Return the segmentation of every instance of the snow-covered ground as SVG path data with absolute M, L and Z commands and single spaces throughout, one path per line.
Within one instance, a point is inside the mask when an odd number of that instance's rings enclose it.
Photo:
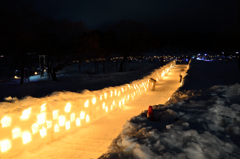
M 240 104 L 239 98 L 240 94 L 240 86 L 234 83 L 240 83 L 240 72 L 238 69 L 236 60 L 234 59 L 228 63 L 221 61 L 208 62 L 202 61 L 193 61 L 187 75 L 184 79 L 183 85 L 178 91 L 174 93 L 179 85 L 179 73 L 184 65 L 179 65 L 168 74 L 163 80 L 159 81 L 155 91 L 147 93 L 142 98 L 137 98 L 129 103 L 124 108 L 113 110 L 109 115 L 82 126 L 80 128 L 43 144 L 39 147 L 35 147 L 30 152 L 26 149 L 22 149 L 22 153 L 14 158 L 99 158 L 131 158 L 233 158 L 240 158 L 239 132 L 240 122 L 239 118 Z M 88 83 L 93 89 L 95 85 L 97 88 L 100 80 L 103 83 L 100 89 L 106 84 L 111 84 L 116 80 L 115 85 L 124 81 L 129 82 L 142 77 L 142 73 L 147 75 L 151 67 L 146 67 L 140 71 L 125 72 L 126 76 L 122 77 L 123 74 L 115 73 L 117 76 L 108 80 L 105 78 L 91 80 L 87 77 L 79 83 L 83 83 L 83 89 Z M 64 84 L 64 77 L 55 84 L 51 81 L 38 81 L 38 83 L 45 83 L 38 90 L 50 90 L 49 88 L 60 87 L 68 83 L 72 84 L 77 81 L 76 78 L 66 79 Z M 146 118 L 147 114 L 147 109 L 149 105 L 153 105 L 155 121 L 151 121 Z M 25 100 L 34 100 L 41 105 L 39 98 L 29 98 Z M 13 108 L 7 108 L 15 111 L 23 105 L 17 105 Z M 40 97 L 44 96 L 42 92 L 38 92 L 33 89 Z M 29 88 L 33 88 L 34 82 L 28 83 Z M 106 149 L 112 140 L 112 143 L 108 151 Z M 77 84 L 73 89 L 80 90 Z M 60 93 L 62 98 L 66 100 L 67 98 L 63 98 L 64 92 Z M 25 88 L 15 88 L 23 91 Z M 61 88 L 59 91 L 65 90 Z M 48 95 L 52 91 L 48 91 Z M 19 98 L 24 97 L 20 95 Z
M 154 105 L 153 108 L 154 119 L 152 121 L 147 119 L 147 109 L 139 115 L 132 118 L 126 122 L 117 138 L 114 139 L 107 153 L 106 153 L 99 158 L 109 158 L 113 159 L 120 158 L 152 159 L 161 158 L 213 158 L 240 158 L 240 71 L 238 68 L 236 58 L 228 63 L 221 61 L 208 62 L 202 61 L 192 61 L 188 74 L 185 78 L 183 86 L 176 92 L 172 96 L 164 105 Z
M 126 83 L 130 83 L 135 80 L 140 79 L 147 75 L 155 69 L 160 67 L 160 63 L 157 59 L 155 62 L 150 63 L 148 59 L 143 60 L 145 61 L 133 61 L 127 64 L 127 72 L 118 72 L 117 68 L 119 69 L 119 61 L 116 69 L 116 63 L 111 63 L 110 66 L 111 69 L 109 73 L 104 74 L 102 73 L 98 74 L 94 74 L 94 64 L 91 62 L 84 62 L 81 67 L 81 73 L 79 73 L 79 68 L 78 64 L 74 64 L 74 65 L 63 68 L 63 70 L 57 72 L 58 81 L 54 81 L 50 80 L 45 72 L 45 77 L 40 77 L 40 75 L 31 76 L 30 81 L 20 85 L 20 79 L 15 79 L 11 81 L 7 82 L 0 82 L 0 102 L 5 100 L 3 99 L 8 96 L 15 97 L 21 99 L 27 96 L 38 97 L 36 98 L 47 96 L 52 94 L 53 92 L 60 91 L 82 92 L 85 89 L 92 91 L 93 90 L 99 90 L 108 87 L 118 86 Z M 102 70 L 101 64 L 99 67 L 100 71 Z M 170 61 L 166 61 L 167 64 Z

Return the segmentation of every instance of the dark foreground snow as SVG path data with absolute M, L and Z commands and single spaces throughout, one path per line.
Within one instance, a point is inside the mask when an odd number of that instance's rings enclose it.
M 183 86 L 178 91 L 174 93 L 169 101 L 164 105 L 153 105 L 154 121 L 147 120 L 147 110 L 127 121 L 119 135 L 112 143 L 108 152 L 99 158 L 128 158 L 145 159 L 168 158 L 210 158 L 214 159 L 219 158 L 240 158 L 240 87 L 239 82 L 240 73 L 238 69 L 236 61 L 228 63 L 221 61 L 210 62 L 198 61 L 193 61 L 188 72 L 188 74 L 185 78 Z M 222 83 L 232 85 L 219 85 Z

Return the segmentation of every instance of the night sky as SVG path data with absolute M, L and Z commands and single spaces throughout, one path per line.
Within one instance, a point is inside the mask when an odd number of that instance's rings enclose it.
M 86 24 L 87 27 L 91 29 L 100 29 L 118 22 L 122 19 L 132 19 L 138 22 L 142 22 L 153 31 L 162 33 L 166 32 L 181 33 L 186 33 L 190 32 L 203 33 L 213 32 L 220 33 L 230 33 L 237 27 L 239 10 L 239 0 L 42 0 L 38 1 L 33 1 L 33 9 L 42 15 L 55 19 L 62 19 L 64 18 L 73 21 L 81 21 Z

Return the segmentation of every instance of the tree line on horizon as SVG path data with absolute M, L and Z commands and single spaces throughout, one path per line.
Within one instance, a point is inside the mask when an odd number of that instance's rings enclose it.
M 21 70 L 21 83 L 23 83 L 24 69 L 34 61 L 38 62 L 39 59 L 34 56 L 30 56 L 31 54 L 46 55 L 46 66 L 50 71 L 52 79 L 57 81 L 56 72 L 78 60 L 79 64 L 88 59 L 93 59 L 96 68 L 97 66 L 98 68 L 99 58 L 103 59 L 101 63 L 105 69 L 105 63 L 113 56 L 117 55 L 123 57 L 120 63 L 119 71 L 124 72 L 123 65 L 129 56 L 142 56 L 144 52 L 152 50 L 159 52 L 164 52 L 169 54 L 174 53 L 186 53 L 189 51 L 196 52 L 208 50 L 221 52 L 222 51 L 234 51 L 240 48 L 239 45 L 239 34 L 229 35 L 216 35 L 215 33 L 211 33 L 204 35 L 194 33 L 175 35 L 170 33 L 166 33 L 158 36 L 143 24 L 130 19 L 122 20 L 108 28 L 110 29 L 106 31 L 88 29 L 84 23 L 80 21 L 76 22 L 70 21 L 66 19 L 56 20 L 41 16 L 32 10 L 31 3 L 19 0 L 3 0 L 2 4 L 0 8 L 2 13 L 1 18 L 0 54 L 2 54 L 11 61 L 9 65 L 10 69 L 14 69 L 17 68 Z

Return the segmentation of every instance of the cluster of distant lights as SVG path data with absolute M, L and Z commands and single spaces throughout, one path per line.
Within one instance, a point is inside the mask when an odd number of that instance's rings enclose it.
M 76 111 L 76 109 L 71 102 L 66 102 L 66 105 L 62 109 L 58 109 L 51 111 L 47 110 L 48 103 L 44 103 L 38 108 L 34 107 L 34 110 L 30 107 L 22 111 L 21 115 L 17 117 L 16 115 L 6 115 L 1 118 L 1 132 L 3 133 L 7 131 L 7 137 L 0 137 L 0 149 L 1 153 L 7 153 L 12 147 L 12 141 L 21 137 L 22 145 L 26 145 L 32 141 L 34 136 L 38 134 L 42 138 L 46 138 L 48 131 L 56 133 L 69 130 L 72 127 L 78 127 L 84 123 L 90 122 L 91 117 L 91 113 L 88 113 L 89 109 L 92 111 L 100 111 L 97 109 L 92 109 L 96 107 L 101 108 L 103 112 L 107 112 L 114 109 L 116 107 L 124 107 L 127 102 L 132 99 L 146 92 L 150 85 L 151 84 L 148 79 L 146 81 L 138 84 L 128 84 L 123 86 L 119 89 L 113 89 L 106 92 L 102 94 L 97 97 L 95 96 L 89 99 L 84 102 L 81 110 Z M 170 70 L 175 64 L 175 60 L 168 64 L 160 74 L 156 73 L 154 77 L 157 81 L 164 77 Z M 28 123 L 28 129 L 24 128 L 21 129 L 22 122 Z M 35 121 L 30 119 L 36 119 Z M 95 107 L 90 107 L 94 105 Z

